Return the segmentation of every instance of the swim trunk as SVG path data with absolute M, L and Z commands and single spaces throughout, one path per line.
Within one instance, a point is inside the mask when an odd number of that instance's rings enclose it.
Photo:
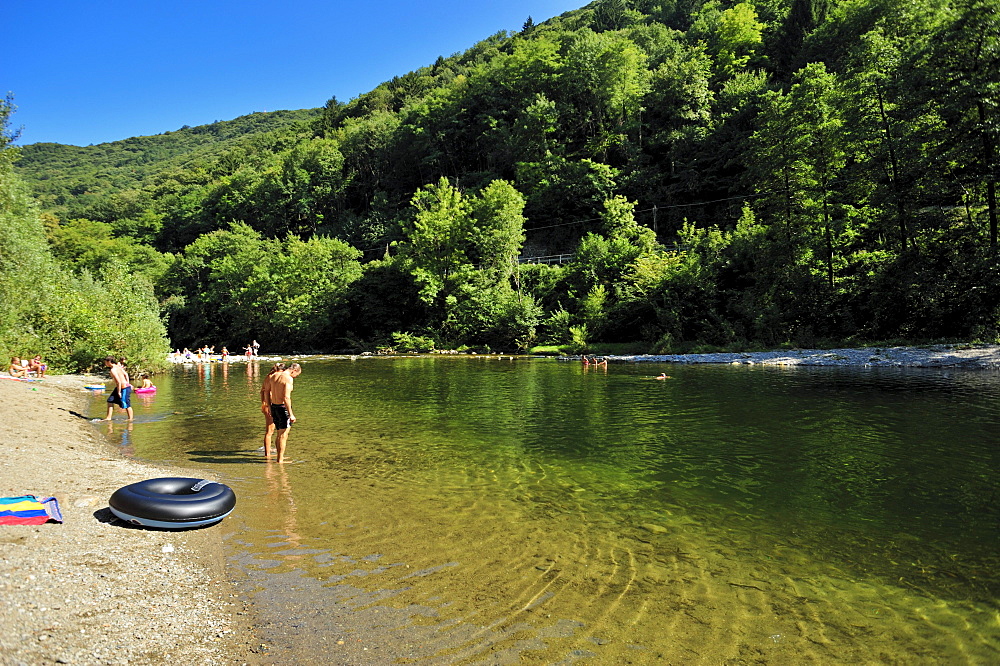
M 289 428 L 291 424 L 289 414 L 284 404 L 272 404 L 270 407 L 271 414 L 276 430 L 281 430 Z
M 130 396 L 132 387 L 126 387 L 120 390 L 116 387 L 106 401 L 111 404 L 115 404 L 124 409 L 128 409 L 130 406 Z

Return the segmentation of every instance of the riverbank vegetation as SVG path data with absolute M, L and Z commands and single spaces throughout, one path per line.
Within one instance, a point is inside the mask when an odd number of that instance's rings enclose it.
M 147 321 L 154 297 L 174 347 L 210 342 L 240 347 L 254 337 L 270 350 L 490 348 L 501 350 L 638 342 L 650 351 L 665 352 L 697 345 L 812 345 L 821 340 L 960 338 L 995 341 L 1000 320 L 997 182 L 1000 171 L 1000 0 L 693 0 L 598 0 L 575 12 L 490 37 L 464 51 L 397 77 L 344 104 L 332 97 L 322 109 L 245 119 L 97 146 L 26 145 L 17 169 L 41 202 L 46 248 L 35 230 L 29 245 L 76 294 L 138 288 L 143 305 L 129 316 Z M 32 320 L 14 307 L 5 327 Z
M 19 150 L 10 144 L 15 135 L 7 127 L 13 107 L 10 97 L 0 102 L 0 304 L 0 357 L 5 361 L 13 356 L 29 357 L 40 353 L 52 370 L 73 371 L 91 369 L 107 354 L 127 358 L 134 367 L 153 369 L 164 366 L 164 355 L 168 348 L 165 329 L 150 280 L 127 269 L 121 261 L 109 256 L 92 269 L 82 265 L 73 268 L 60 262 L 50 247 L 39 209 L 22 180 L 13 172 L 12 163 Z

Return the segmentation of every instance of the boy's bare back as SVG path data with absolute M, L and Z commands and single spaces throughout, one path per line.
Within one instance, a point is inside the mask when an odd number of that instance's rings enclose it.
M 294 380 L 288 372 L 280 372 L 275 375 L 271 382 L 270 389 L 270 398 L 271 404 L 284 404 L 286 400 L 293 390 Z

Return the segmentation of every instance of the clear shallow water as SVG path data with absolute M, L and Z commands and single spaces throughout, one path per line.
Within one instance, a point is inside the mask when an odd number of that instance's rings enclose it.
M 136 400 L 136 425 L 112 424 L 112 438 L 141 458 L 210 469 L 238 491 L 238 510 L 220 526 L 265 620 L 264 635 L 277 661 L 389 663 L 621 663 L 759 661 L 774 663 L 922 662 L 987 664 L 1000 662 L 1000 556 L 1000 487 L 996 433 L 1000 424 L 1000 378 L 995 373 L 697 366 L 611 365 L 606 372 L 550 360 L 434 357 L 412 358 L 306 359 L 294 395 L 298 418 L 289 438 L 290 466 L 265 465 L 258 451 L 264 424 L 256 402 L 264 366 L 185 366 L 157 380 L 158 394 Z M 95 397 L 94 416 L 105 409 Z M 664 370 L 672 379 L 651 379 Z

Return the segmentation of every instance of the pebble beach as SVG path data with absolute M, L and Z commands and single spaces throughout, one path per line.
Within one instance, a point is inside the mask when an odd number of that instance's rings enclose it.
M 253 664 L 251 617 L 227 580 L 221 537 L 211 528 L 174 532 L 133 528 L 115 519 L 108 508 L 109 495 L 123 485 L 159 476 L 190 476 L 192 472 L 153 467 L 123 457 L 81 413 L 88 383 L 105 383 L 106 377 L 54 376 L 39 382 L 0 381 L 0 395 L 9 416 L 0 463 L 0 496 L 55 496 L 65 522 L 39 525 L 0 525 L 0 662 L 3 666 L 51 664 Z
M 834 366 L 991 369 L 1000 368 L 1000 345 L 932 345 L 924 347 L 883 347 L 828 349 L 824 350 L 804 349 L 772 351 L 693 354 L 608 356 L 608 360 L 614 362 L 661 362 L 683 364 L 722 364 L 788 366 Z

